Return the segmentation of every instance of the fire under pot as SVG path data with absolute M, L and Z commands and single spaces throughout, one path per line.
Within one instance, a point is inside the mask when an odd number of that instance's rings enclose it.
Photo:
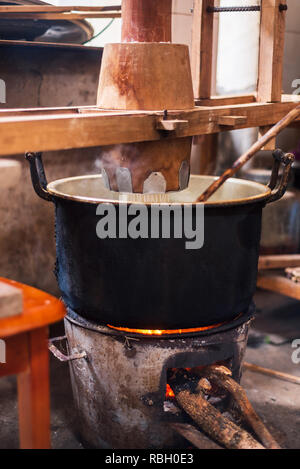
M 223 364 L 232 371 L 232 375 L 236 382 L 240 380 L 242 363 L 247 342 L 248 331 L 254 309 L 252 304 L 248 312 L 235 321 L 214 329 L 204 328 L 201 332 L 180 333 L 174 330 L 172 336 L 165 331 L 119 332 L 83 318 L 69 308 L 65 323 L 69 357 L 63 357 L 52 343 L 52 351 L 63 360 L 70 361 L 70 367 L 73 392 L 78 419 L 77 427 L 81 440 L 85 447 L 111 449 L 148 449 L 187 448 L 187 441 L 172 428 L 171 423 L 189 421 L 173 406 L 172 392 L 167 383 L 169 370 L 202 367 L 216 363 Z

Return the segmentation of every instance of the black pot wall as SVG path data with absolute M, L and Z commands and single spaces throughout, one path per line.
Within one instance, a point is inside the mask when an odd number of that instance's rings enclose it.
M 211 325 L 234 319 L 239 314 L 248 309 L 255 291 L 261 226 L 262 203 L 231 207 L 206 207 L 205 212 L 205 240 L 203 248 L 199 250 L 185 250 L 185 239 L 99 239 L 96 234 L 96 225 L 100 218 L 96 214 L 96 205 L 70 201 L 56 198 L 57 276 L 63 299 L 68 306 L 83 317 L 95 320 L 100 324 L 122 327 L 146 329 L 168 329 L 191 328 Z

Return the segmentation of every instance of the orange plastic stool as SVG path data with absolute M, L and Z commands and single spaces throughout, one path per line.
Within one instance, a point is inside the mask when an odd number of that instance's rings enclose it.
M 17 316 L 0 319 L 0 338 L 5 342 L 6 356 L 6 363 L 0 365 L 0 377 L 17 374 L 18 378 L 19 431 L 20 435 L 20 449 L 50 449 L 50 407 L 49 374 L 48 331 L 48 326 L 63 319 L 65 312 L 65 308 L 62 302 L 56 298 L 32 287 L 9 280 L 0 277 L 0 281 L 21 289 L 23 293 L 23 313 Z

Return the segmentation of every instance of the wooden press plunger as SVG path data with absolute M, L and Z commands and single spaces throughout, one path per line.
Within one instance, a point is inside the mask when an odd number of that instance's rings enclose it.
M 97 105 L 102 109 L 132 111 L 140 110 L 149 111 L 182 110 L 194 108 L 194 97 L 188 47 L 184 45 L 171 44 L 171 0 L 122 0 L 122 43 L 105 45 L 100 76 Z M 161 193 L 182 190 L 188 186 L 190 170 L 190 158 L 192 137 L 185 137 L 149 142 L 144 142 L 106 146 L 102 159 L 102 172 L 106 185 L 112 190 L 119 192 L 150 193 Z
M 171 42 L 172 20 L 171 22 L 172 8 L 172 0 L 122 0 L 122 42 Z

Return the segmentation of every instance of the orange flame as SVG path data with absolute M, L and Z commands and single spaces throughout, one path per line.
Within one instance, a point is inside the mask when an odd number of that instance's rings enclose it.
M 191 333 L 195 333 L 199 332 L 213 329 L 221 326 L 227 323 L 221 323 L 215 325 L 203 327 L 187 329 L 169 330 L 159 330 L 137 329 L 133 329 L 122 327 L 116 327 L 111 325 L 107 325 L 109 328 L 122 332 L 132 333 L 146 335 L 160 336 L 165 335 L 172 335 L 176 334 L 177 335 Z
M 166 398 L 175 398 L 175 395 L 169 384 L 167 384 L 166 387 Z

